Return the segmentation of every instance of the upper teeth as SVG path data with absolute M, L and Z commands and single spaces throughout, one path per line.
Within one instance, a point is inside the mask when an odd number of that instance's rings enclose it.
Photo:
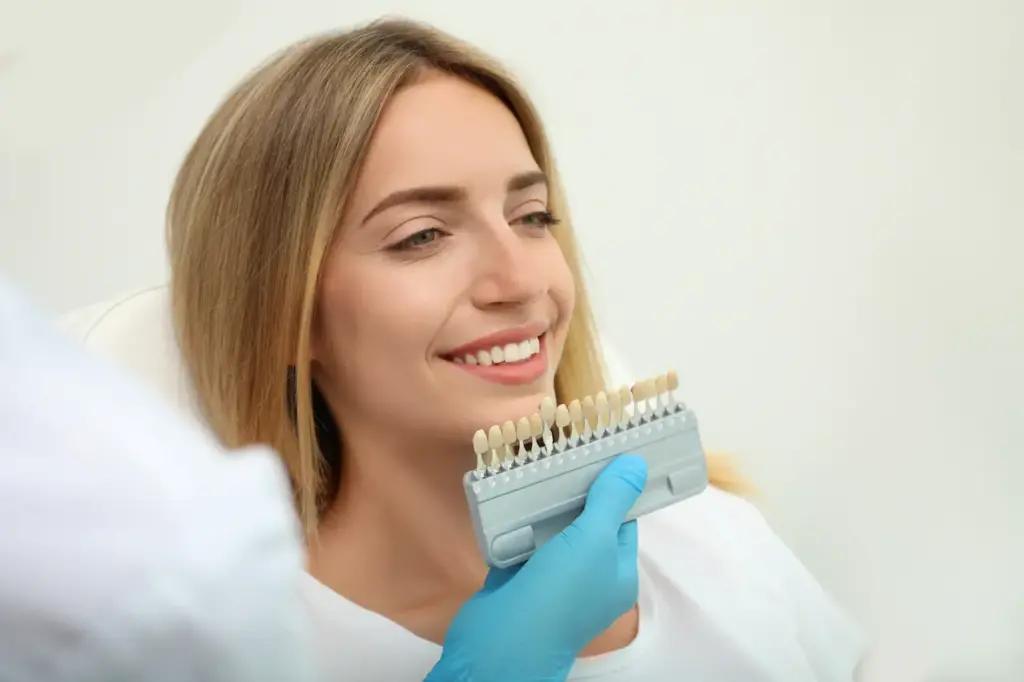
M 477 364 L 487 366 L 496 364 L 522 362 L 539 353 L 540 349 L 540 341 L 538 336 L 518 343 L 512 343 L 502 346 L 496 346 L 488 350 L 481 350 L 471 354 L 467 354 L 461 358 L 454 358 L 455 363 Z

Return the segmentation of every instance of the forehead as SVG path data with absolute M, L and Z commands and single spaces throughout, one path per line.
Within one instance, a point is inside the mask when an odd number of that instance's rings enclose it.
M 481 189 L 494 186 L 503 188 L 511 176 L 538 169 L 520 125 L 511 111 L 497 98 L 482 88 L 454 76 L 431 75 L 397 92 L 390 100 L 377 125 L 360 174 L 352 203 L 363 205 L 370 204 L 394 191 L 421 186 L 450 185 Z

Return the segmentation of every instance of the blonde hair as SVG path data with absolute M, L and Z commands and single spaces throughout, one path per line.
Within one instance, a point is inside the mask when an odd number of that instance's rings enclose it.
M 313 537 L 320 514 L 337 492 L 324 458 L 323 420 L 327 419 L 311 378 L 310 339 L 319 275 L 380 115 L 393 93 L 430 71 L 452 74 L 489 90 L 516 115 L 537 163 L 550 180 L 550 208 L 562 221 L 553 231 L 577 284 L 576 303 L 555 385 L 559 401 L 605 389 L 603 362 L 562 186 L 536 109 L 510 74 L 480 51 L 436 29 L 410 20 L 379 20 L 355 30 L 315 37 L 283 50 L 243 80 L 212 115 L 185 158 L 174 185 L 167 212 L 173 316 L 181 350 L 209 424 L 228 448 L 263 442 L 277 449 L 291 477 L 298 514 L 308 537 Z M 741 483 L 726 458 L 710 457 L 712 484 L 734 489 Z

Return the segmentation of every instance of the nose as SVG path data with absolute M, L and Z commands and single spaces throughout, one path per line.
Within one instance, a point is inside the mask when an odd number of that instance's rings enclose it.
M 482 244 L 477 253 L 478 262 L 473 297 L 476 306 L 482 308 L 512 307 L 525 305 L 542 297 L 548 291 L 548 281 L 538 266 L 538 254 L 533 253 L 539 245 L 537 237 L 521 235 L 507 223 L 484 231 L 481 237 Z

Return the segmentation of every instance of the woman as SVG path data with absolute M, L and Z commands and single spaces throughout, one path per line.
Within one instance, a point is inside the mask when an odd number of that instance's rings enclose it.
M 504 70 L 480 52 L 434 29 L 407 21 L 391 20 L 294 44 L 247 77 L 212 116 L 183 163 L 168 212 L 174 310 L 180 344 L 210 424 L 228 446 L 271 443 L 286 461 L 310 552 L 307 598 L 319 628 L 325 662 L 336 679 L 420 679 L 436 661 L 451 619 L 483 582 L 486 571 L 477 551 L 461 486 L 462 475 L 475 463 L 469 440 L 477 428 L 530 414 L 545 395 L 564 401 L 604 389 L 599 350 L 564 197 L 541 123 L 529 99 Z M 861 656 L 858 638 L 838 611 L 750 505 L 727 491 L 739 485 L 724 459 L 709 460 L 712 488 L 695 499 L 641 519 L 639 602 L 584 648 L 570 680 L 849 680 Z M 495 363 L 480 352 L 520 341 L 540 351 L 526 363 Z M 347 662 L 358 652 L 365 667 L 355 672 Z

